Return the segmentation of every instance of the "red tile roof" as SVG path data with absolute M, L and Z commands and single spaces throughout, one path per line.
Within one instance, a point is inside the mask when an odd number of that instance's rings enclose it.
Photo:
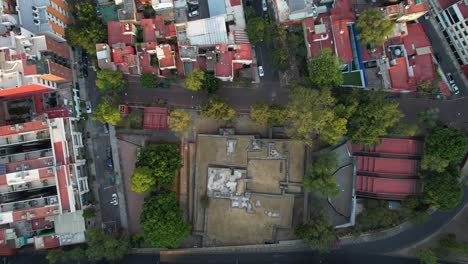
M 30 221 L 31 223 L 32 230 L 39 230 L 47 228 L 51 226 L 51 222 L 50 221 L 43 218 L 38 218 L 40 219 L 34 219 Z
M 62 117 L 69 117 L 69 112 L 67 108 L 65 107 L 60 107 L 56 108 L 53 108 L 44 110 L 44 112 L 48 115 L 46 116 L 50 119 Z
M 232 60 L 234 52 L 232 51 L 225 51 L 218 54 L 218 61 L 215 65 L 215 76 L 220 77 L 232 77 Z
M 50 163 L 53 163 L 53 156 L 49 156 L 51 157 L 46 157 L 29 160 L 24 160 L 6 163 L 4 164 L 6 168 L 6 173 L 8 173 L 17 172 L 16 168 L 22 165 L 27 165 L 29 170 L 37 169 L 51 166 Z
M 39 93 L 55 91 L 53 89 L 43 86 L 35 84 L 30 84 L 28 85 L 24 85 L 19 87 L 2 90 L 0 90 L 0 97 L 11 97 L 9 98 L 18 97 L 23 97 L 28 96 Z
M 440 5 L 442 9 L 445 9 L 454 4 L 460 1 L 461 0 L 438 0 Z
M 351 0 L 341 0 L 337 1 L 334 1 L 333 7 L 331 10 L 331 14 L 335 16 L 337 18 L 334 20 L 350 19 L 354 20 L 355 18 L 355 13 L 353 7 L 352 9 L 352 4 Z
M 396 65 L 394 65 L 389 68 L 389 72 L 392 86 L 392 89 L 396 91 L 402 90 L 406 90 L 414 92 L 416 89 L 415 85 L 409 83 L 408 66 L 404 57 L 399 57 L 397 58 L 396 59 Z
M 403 42 L 405 46 L 405 48 L 409 55 L 415 54 L 417 48 L 430 47 L 431 47 L 431 44 L 422 25 L 418 23 L 410 24 L 408 22 L 407 27 L 408 33 L 406 37 L 403 38 Z
M 361 192 L 378 194 L 383 195 L 400 195 L 402 199 L 406 196 L 412 195 L 416 195 L 418 193 L 418 189 L 419 181 L 416 179 L 404 179 L 386 178 L 365 176 L 357 175 L 356 180 L 356 192 Z M 365 196 L 364 194 L 359 196 Z
M 60 246 L 60 241 L 59 237 L 55 235 L 50 235 L 52 236 L 44 236 L 43 239 L 44 245 L 44 249 L 56 248 Z
M 68 191 L 68 186 L 67 182 L 70 182 L 69 174 L 67 169 L 68 167 L 63 165 L 58 169 L 57 170 L 57 181 L 58 179 L 57 187 L 60 195 L 60 199 L 62 207 L 62 210 L 66 210 L 70 211 L 70 203 Z
M 128 35 L 124 35 L 122 29 L 121 24 L 120 22 L 116 21 L 110 21 L 107 26 L 108 30 L 108 43 L 111 47 L 112 46 L 119 43 L 132 44 L 133 44 L 135 40 L 134 36 L 130 34 Z
M 403 159 L 389 158 L 371 157 L 367 156 L 357 156 L 357 171 L 362 172 L 382 174 L 409 176 L 415 175 L 417 171 L 418 163 L 416 160 Z
M 240 45 L 239 49 L 235 50 L 234 59 L 234 60 L 245 61 L 251 61 L 252 59 L 252 48 L 250 44 L 240 44 Z
M 151 57 L 149 53 L 147 51 L 149 50 L 142 50 L 140 54 L 139 60 L 141 71 L 141 73 L 147 73 L 156 74 L 158 73 L 158 69 L 155 67 L 151 66 Z
M 165 69 L 176 68 L 174 55 L 172 51 L 171 46 L 166 44 L 167 45 L 160 45 L 160 51 L 161 49 L 164 56 L 163 58 L 160 53 L 159 55 L 158 53 L 159 59 L 158 57 L 159 63 L 159 68 L 161 69 Z
M 34 219 L 43 218 L 50 216 L 57 215 L 54 211 L 59 209 L 59 205 L 46 205 L 48 206 L 41 207 L 18 210 L 13 211 L 13 221 L 15 222 L 20 221 L 24 221 L 25 220 L 21 217 L 24 215 L 28 214 L 33 214 L 36 215 L 30 219 Z
M 22 59 L 23 71 L 24 76 L 35 75 L 37 74 L 37 68 L 35 64 L 28 64 L 26 60 L 27 59 Z
M 50 80 L 62 82 L 72 82 L 73 74 L 71 69 L 64 66 L 56 63 L 49 60 L 48 62 L 49 70 L 50 75 L 54 75 Z M 46 76 L 43 76 L 44 79 L 48 79 L 46 74 Z
M 416 55 L 413 59 L 409 59 L 410 65 L 413 65 L 414 77 L 416 81 L 425 81 L 429 80 L 429 81 L 433 80 L 436 76 L 435 69 L 432 59 L 432 55 L 430 54 L 426 54 L 422 55 Z
M 368 148 L 365 147 L 361 144 L 352 144 L 352 152 L 380 153 L 383 154 L 404 155 L 408 155 L 413 156 L 421 155 L 422 149 L 422 142 L 417 140 L 411 139 L 387 138 L 381 138 L 380 143 L 375 146 Z
M 330 17 L 326 14 L 320 14 L 315 20 L 313 17 L 309 17 L 304 20 L 305 29 L 306 31 L 306 35 L 308 46 L 311 56 L 317 54 L 324 48 L 330 48 L 334 53 L 333 37 L 331 25 L 330 21 Z M 315 28 L 315 21 L 321 21 L 325 26 L 326 32 L 322 34 L 317 34 L 314 32 Z M 323 35 L 328 35 L 322 41 L 322 35 Z
M 422 1 L 420 4 L 416 4 L 415 1 L 411 1 L 413 2 L 407 6 L 409 6 L 407 10 L 406 7 L 404 10 L 405 14 L 412 14 L 424 12 L 428 12 L 429 10 L 429 8 L 426 2 L 427 1 Z
M 176 33 L 175 24 L 172 23 L 167 25 L 161 17 L 156 17 L 158 18 L 153 18 L 141 19 L 140 22 L 143 29 L 144 42 L 156 42 L 158 38 L 166 38 L 175 37 Z
M 43 121 L 32 121 L 30 122 L 22 123 L 17 125 L 16 127 L 22 126 L 22 128 L 17 130 L 11 128 L 15 127 L 15 125 L 11 125 L 3 126 L 0 127 L 0 137 L 2 137 L 23 133 L 35 131 L 40 131 L 47 130 L 49 129 L 47 123 Z
M 230 4 L 232 7 L 235 6 L 241 5 L 241 0 L 230 0 Z
M 352 53 L 350 37 L 348 27 L 348 23 L 354 22 L 354 19 L 348 19 L 336 20 L 335 21 L 336 17 L 332 16 L 332 26 L 334 34 L 335 44 L 337 53 L 339 58 L 346 64 L 350 63 L 353 59 L 353 53 Z
M 128 55 L 135 55 L 135 51 L 133 47 L 131 46 L 125 46 L 121 48 L 113 48 L 112 51 L 112 58 L 113 62 L 117 64 L 126 62 L 126 61 L 125 57 Z
M 66 59 L 70 59 L 70 49 L 67 45 L 58 42 L 49 37 L 45 36 L 47 50 L 51 51 L 60 56 Z

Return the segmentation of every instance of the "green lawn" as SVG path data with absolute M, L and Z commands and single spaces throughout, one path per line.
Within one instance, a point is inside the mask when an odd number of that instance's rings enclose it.
M 356 72 L 351 72 L 343 73 L 344 80 L 343 85 L 349 85 L 362 87 L 363 86 L 361 78 L 361 75 L 359 71 L 354 71 Z

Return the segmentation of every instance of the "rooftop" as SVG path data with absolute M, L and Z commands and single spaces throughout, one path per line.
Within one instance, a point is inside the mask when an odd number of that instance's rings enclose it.
M 211 46 L 219 44 L 224 44 L 228 42 L 225 20 L 224 16 L 216 16 L 209 18 L 203 19 L 187 22 L 186 34 L 189 41 L 191 45 L 206 46 Z
M 320 14 L 317 18 L 309 17 L 304 20 L 305 29 L 306 35 L 306 39 L 308 44 L 308 48 L 309 56 L 313 56 L 319 53 L 323 48 L 328 48 L 334 52 L 333 38 L 333 34 L 330 21 L 330 16 L 326 14 Z
M 123 23 L 115 21 L 111 21 L 107 23 L 108 43 L 111 47 L 112 46 L 120 43 L 129 44 L 129 45 L 134 43 L 135 39 L 134 35 L 130 34 L 124 34 L 125 30 L 125 25 L 131 25 L 131 28 L 135 26 L 131 23 Z
M 166 44 L 164 45 L 160 45 L 156 47 L 156 54 L 158 58 L 159 62 L 159 67 L 161 70 L 168 69 L 175 69 L 176 67 L 174 55 L 174 53 L 172 50 L 170 45 Z

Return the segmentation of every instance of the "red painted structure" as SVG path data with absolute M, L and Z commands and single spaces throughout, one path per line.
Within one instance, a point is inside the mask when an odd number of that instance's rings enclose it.
M 380 144 L 369 148 L 367 148 L 360 144 L 353 144 L 351 149 L 357 161 L 356 192 L 357 196 L 376 199 L 395 200 L 404 200 L 407 196 L 415 195 L 419 192 L 420 180 L 416 175 L 418 170 L 419 164 L 418 158 L 420 157 L 422 150 L 422 142 L 412 139 L 382 138 Z
M 168 127 L 168 110 L 167 108 L 157 107 L 144 107 L 144 117 L 143 128 L 146 129 L 156 129 L 154 130 L 163 129 L 167 129 Z

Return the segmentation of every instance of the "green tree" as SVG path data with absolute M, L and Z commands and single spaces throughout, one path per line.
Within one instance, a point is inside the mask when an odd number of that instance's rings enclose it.
M 420 250 L 418 253 L 418 256 L 421 264 L 437 264 L 437 258 L 432 250 L 427 248 L 427 249 Z
M 439 109 L 437 108 L 430 108 L 428 109 L 427 109 L 418 113 L 418 122 L 420 125 L 424 125 L 428 128 L 431 129 L 437 126 L 437 123 L 439 115 Z
M 417 90 L 420 92 L 432 94 L 437 94 L 440 90 L 439 86 L 438 85 L 438 80 L 434 80 L 430 81 L 431 80 L 428 80 L 424 81 L 419 81 L 417 84 Z
M 178 109 L 171 111 L 169 115 L 169 125 L 170 129 L 174 132 L 182 132 L 189 131 L 191 127 L 191 114 L 188 112 L 182 109 Z
M 101 70 L 97 72 L 96 81 L 96 85 L 99 89 L 102 92 L 108 94 L 118 94 L 123 92 L 126 88 L 127 84 L 123 76 L 122 72 L 118 71 L 108 70 Z
M 143 73 L 140 77 L 140 81 L 143 87 L 148 88 L 153 88 L 157 86 L 158 84 L 158 80 L 155 74 L 149 73 Z
M 82 214 L 83 218 L 88 219 L 92 218 L 96 216 L 96 209 L 95 207 L 92 207 L 84 209 Z
M 263 18 L 259 17 L 255 17 L 250 19 L 249 19 L 247 23 L 247 32 L 250 42 L 250 43 L 255 44 L 261 41 L 263 41 L 265 32 L 266 24 Z
M 208 99 L 202 106 L 201 113 L 204 117 L 217 119 L 227 121 L 233 120 L 237 115 L 236 111 L 227 104 L 226 101 L 220 98 L 215 96 Z
M 288 112 L 286 110 L 283 106 L 275 104 L 269 104 L 260 100 L 253 105 L 252 104 L 250 112 L 250 116 L 254 123 L 260 126 L 266 126 L 271 127 L 276 125 L 280 125 L 286 122 Z
M 245 7 L 244 8 L 244 12 L 246 21 L 248 21 L 253 18 L 256 17 L 256 12 L 255 8 L 254 8 L 251 6 L 247 6 Z
M 382 13 L 376 8 L 369 8 L 362 12 L 359 16 L 356 23 L 359 38 L 363 44 L 368 43 L 374 45 L 382 45 L 386 42 L 386 37 L 391 34 L 392 30 L 393 30 L 394 22 L 388 19 L 383 18 Z
M 402 114 L 398 108 L 398 103 L 386 100 L 385 95 L 382 93 L 367 92 L 367 93 L 360 94 L 358 101 L 359 101 L 359 110 L 354 112 L 348 121 L 348 137 L 355 143 L 363 143 L 364 145 L 369 147 L 379 142 L 379 137 L 387 134 L 390 129 L 397 124 L 404 115 Z
M 145 147 L 141 152 L 138 159 L 137 163 L 137 167 L 147 167 L 152 169 L 152 175 L 156 180 L 156 184 L 165 184 L 169 185 L 173 184 L 174 178 L 177 170 L 182 166 L 180 150 L 178 145 L 165 143 L 161 144 L 152 144 Z
M 357 216 L 355 229 L 362 231 L 373 230 L 383 228 L 387 228 L 395 225 L 400 223 L 399 215 L 396 211 L 388 209 L 385 201 L 377 200 L 367 200 L 366 203 L 365 210 Z
M 418 126 L 414 124 L 402 123 L 401 122 L 396 124 L 388 130 L 388 134 L 390 135 L 397 136 L 415 136 L 418 132 Z
M 140 223 L 145 239 L 145 241 L 156 247 L 175 248 L 188 236 L 191 230 L 191 226 L 183 221 L 183 212 L 179 207 L 175 192 L 158 192 L 146 199 L 142 207 L 142 211 L 140 219 Z
M 290 66 L 289 61 L 289 56 L 288 52 L 284 48 L 278 47 L 278 48 L 269 50 L 269 55 L 270 65 L 275 69 L 280 71 L 284 71 L 288 70 Z
M 150 191 L 154 189 L 156 185 L 156 181 L 157 179 L 152 175 L 152 171 L 149 167 L 143 166 L 135 168 L 134 172 L 131 178 L 131 190 L 138 193 L 145 193 Z
M 48 260 L 49 264 L 55 264 L 58 262 L 62 261 L 65 255 L 64 251 L 61 249 L 51 249 L 53 250 L 48 250 L 47 253 L 46 259 Z
M 96 54 L 96 44 L 106 42 L 107 34 L 107 29 L 98 16 L 92 4 L 87 2 L 82 2 L 76 6 L 77 12 L 77 16 L 76 16 L 79 21 L 78 25 L 69 25 L 65 30 L 65 37 L 67 40 L 68 44 L 74 47 L 81 47 L 85 49 L 88 54 Z
M 306 242 L 312 249 L 317 251 L 321 253 L 329 252 L 334 245 L 337 239 L 334 226 L 330 224 L 330 222 L 322 216 L 314 219 L 308 223 L 299 225 L 295 230 L 295 234 Z
M 463 189 L 459 180 L 459 176 L 456 169 L 451 169 L 444 172 L 433 172 L 428 175 L 424 177 L 423 184 L 424 182 L 424 188 L 423 193 L 425 202 L 439 209 L 444 211 L 448 211 L 452 209 L 457 206 L 460 202 L 463 195 Z
M 427 212 L 427 209 L 430 207 L 419 197 L 413 196 L 411 197 L 410 197 L 406 200 L 402 202 L 400 207 L 399 210 L 402 216 L 414 223 L 419 224 L 425 223 L 425 222 L 429 221 L 431 217 Z
M 75 247 L 67 252 L 68 258 L 70 260 L 74 262 L 78 262 L 86 259 L 86 253 L 84 249 L 80 247 Z
M 333 197 L 339 194 L 340 190 L 336 184 L 335 178 L 332 174 L 338 167 L 338 163 L 336 155 L 334 152 L 328 152 L 316 157 L 313 161 L 309 166 L 307 170 L 306 176 L 304 180 L 304 186 L 306 190 L 310 192 L 314 192 L 324 197 Z
M 111 261 L 115 261 L 123 258 L 127 251 L 129 247 L 129 240 L 125 236 L 121 236 L 116 234 L 104 234 L 100 229 L 96 228 L 88 228 L 86 231 L 86 241 L 88 246 L 86 252 L 86 256 L 92 261 L 98 261 L 102 260 Z
M 309 89 L 299 85 L 294 84 L 289 94 L 290 100 L 287 107 L 289 121 L 287 125 L 287 132 L 290 137 L 294 139 L 303 141 L 307 144 L 312 144 L 311 135 L 312 133 L 316 133 L 320 135 L 325 135 L 324 140 L 331 144 L 336 143 L 338 136 L 346 133 L 346 127 L 342 125 L 342 120 L 335 113 L 333 109 L 335 105 L 335 100 L 332 96 L 330 91 L 326 89 L 321 91 L 313 89 Z
M 313 87 L 328 88 L 339 86 L 343 83 L 343 75 L 341 71 L 343 64 L 337 56 L 333 55 L 331 49 L 325 47 L 322 52 L 315 55 L 311 60 L 308 65 L 309 69 L 309 80 Z
M 205 78 L 205 72 L 202 71 L 198 69 L 195 69 L 187 75 L 185 80 L 184 82 L 184 86 L 188 89 L 189 89 L 193 91 L 198 91 L 204 88 L 203 87 L 203 86 Z
M 114 126 L 119 122 L 122 118 L 119 111 L 116 106 L 111 103 L 109 98 L 104 98 L 94 111 L 92 119 L 95 120 L 99 121 L 103 123 L 108 123 Z
M 202 89 L 206 91 L 209 94 L 215 94 L 219 88 L 220 86 L 220 80 L 217 78 L 212 74 L 205 73 L 204 76 L 203 85 Z
M 431 170 L 442 172 L 451 164 L 455 165 L 459 163 L 466 153 L 468 148 L 468 137 L 457 129 L 451 128 L 436 127 L 430 131 L 426 139 L 424 147 L 424 155 L 421 164 L 422 169 Z

